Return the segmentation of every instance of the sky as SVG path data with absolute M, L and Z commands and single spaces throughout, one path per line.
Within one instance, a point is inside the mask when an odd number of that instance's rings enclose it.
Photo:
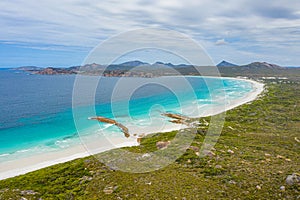
M 137 29 L 146 28 L 161 28 L 177 31 L 189 37 L 203 47 L 215 64 L 223 60 L 238 64 L 245 64 L 255 61 L 264 61 L 284 66 L 300 66 L 300 0 L 294 0 L 203 0 L 132 0 L 128 1 L 106 0 L 45 0 L 41 1 L 33 0 L 0 0 L 0 67 L 37 66 L 46 67 L 50 66 L 61 67 L 80 65 L 92 49 L 101 43 L 118 34 Z M 152 57 L 143 61 L 154 62 L 155 58 Z M 173 62 L 167 59 L 159 61 L 168 62 Z

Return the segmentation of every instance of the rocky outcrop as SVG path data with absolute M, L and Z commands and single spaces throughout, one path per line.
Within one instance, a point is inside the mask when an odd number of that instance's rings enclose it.
M 287 185 L 293 185 L 300 184 L 300 174 L 294 173 L 291 175 L 287 176 L 286 181 Z
M 182 124 L 186 123 L 182 120 L 170 120 L 168 121 L 176 124 Z
M 179 120 L 185 120 L 189 119 L 189 118 L 179 114 L 169 113 L 164 113 L 161 115 L 168 117 Z
M 112 119 L 99 116 L 95 117 L 88 118 L 91 120 L 96 120 L 100 122 L 111 124 L 112 124 L 120 128 L 126 138 L 130 137 L 129 131 L 127 127 L 120 123 L 115 120 Z
M 170 120 L 168 121 L 174 123 L 179 124 L 183 124 L 188 126 L 190 125 L 189 120 L 191 119 L 187 117 L 179 114 L 169 113 L 163 113 L 162 116 L 165 116 L 173 119 L 175 120 Z
M 168 144 L 169 146 L 171 142 L 170 141 L 164 142 L 166 141 L 160 141 L 156 143 L 156 145 L 157 149 L 164 149 L 168 147 Z
M 142 138 L 137 138 L 137 142 L 140 144 L 142 140 Z

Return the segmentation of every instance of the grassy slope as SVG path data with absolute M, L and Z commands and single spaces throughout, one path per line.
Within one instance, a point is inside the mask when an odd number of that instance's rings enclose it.
M 93 156 L 53 166 L 17 177 L 0 181 L 0 199 L 19 199 L 23 197 L 30 199 L 155 199 L 211 199 L 219 198 L 239 199 L 279 199 L 283 198 L 294 199 L 300 196 L 300 186 L 288 186 L 284 183 L 286 176 L 294 172 L 300 172 L 300 143 L 296 142 L 295 137 L 300 138 L 300 82 L 283 82 L 275 85 L 271 80 L 267 85 L 267 91 L 264 96 L 250 104 L 246 104 L 227 112 L 225 125 L 214 151 L 216 155 L 199 159 L 192 150 L 188 150 L 183 156 L 174 163 L 163 169 L 154 172 L 142 174 L 134 174 L 111 170 L 93 159 Z M 140 147 L 126 148 L 131 151 L 138 152 L 154 151 L 156 141 L 167 140 L 174 137 L 175 132 L 152 135 L 143 139 Z M 193 145 L 200 147 L 204 137 L 202 133 L 206 131 L 204 127 L 196 136 Z M 112 190 L 113 194 L 105 194 L 104 190 Z M 33 190 L 37 194 L 29 194 L 28 190 Z M 280 190 L 280 186 L 285 186 L 285 191 Z M 229 148 L 235 153 L 228 153 Z M 223 168 L 215 168 L 216 164 Z

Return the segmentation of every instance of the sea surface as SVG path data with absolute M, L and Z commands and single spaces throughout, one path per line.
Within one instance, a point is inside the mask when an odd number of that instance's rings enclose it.
M 162 116 L 163 111 L 189 115 L 196 110 L 201 113 L 213 105 L 223 105 L 232 100 L 237 100 L 243 97 L 253 90 L 251 83 L 242 80 L 211 78 L 191 77 L 164 77 L 151 79 L 147 78 L 114 78 L 101 77 L 95 91 L 94 105 L 84 99 L 90 93 L 85 94 L 83 89 L 80 94 L 80 101 L 72 102 L 75 81 L 78 77 L 74 75 L 58 75 L 54 76 L 40 75 L 31 75 L 25 72 L 5 69 L 0 71 L 0 162 L 17 159 L 37 154 L 65 149 L 80 143 L 78 132 L 84 132 L 87 137 L 97 134 L 103 134 L 107 137 L 120 137 L 123 133 L 113 125 L 100 123 L 87 119 L 95 115 L 113 118 L 127 126 L 136 126 L 146 128 L 155 125 L 155 121 L 169 123 L 167 118 Z M 84 77 L 92 83 L 100 77 Z M 86 88 L 90 88 L 89 83 L 84 83 Z M 90 113 L 91 109 L 96 113 Z

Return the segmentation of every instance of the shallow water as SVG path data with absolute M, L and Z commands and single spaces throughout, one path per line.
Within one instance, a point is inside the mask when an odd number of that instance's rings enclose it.
M 84 100 L 89 94 L 82 93 L 80 100 L 72 109 L 72 97 L 73 87 L 76 75 L 49 76 L 35 75 L 9 70 L 0 70 L 0 162 L 19 158 L 34 154 L 60 150 L 79 143 L 78 130 L 82 136 L 91 137 L 95 134 L 102 135 L 106 137 L 120 137 L 123 133 L 114 126 L 86 119 L 93 114 L 113 118 L 129 127 L 139 127 L 142 131 L 150 127 L 157 126 L 159 130 L 163 129 L 162 124 L 170 125 L 167 118 L 160 115 L 164 112 L 171 112 L 184 114 L 190 116 L 199 114 L 214 105 L 225 105 L 228 101 L 241 98 L 253 90 L 251 83 L 239 80 L 195 77 L 185 77 L 189 87 L 182 82 L 182 78 L 176 77 L 164 77 L 151 79 L 143 78 L 101 78 L 97 87 L 95 97 L 95 106 Z M 134 85 L 140 86 L 130 94 L 130 87 Z M 86 77 L 91 80 L 99 77 Z M 76 118 L 74 123 L 73 113 Z M 96 113 L 90 113 L 93 109 Z M 223 90 L 225 95 L 221 94 Z

